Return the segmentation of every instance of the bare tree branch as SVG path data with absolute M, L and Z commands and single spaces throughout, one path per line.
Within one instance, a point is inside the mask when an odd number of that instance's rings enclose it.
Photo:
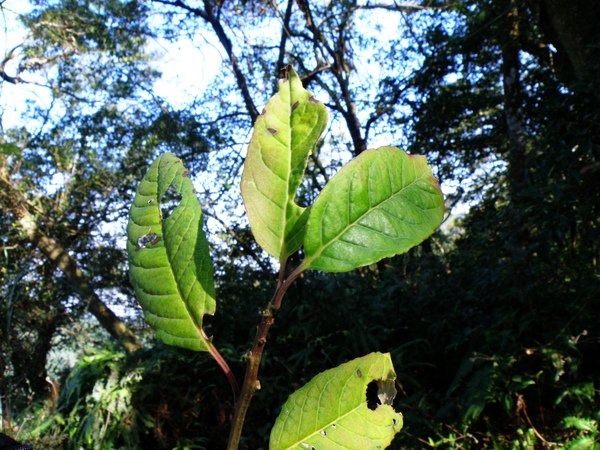
M 365 141 L 367 141 L 372 127 L 379 119 L 387 114 L 391 114 L 394 110 L 394 106 L 399 100 L 405 89 L 396 89 L 393 94 L 391 98 L 387 101 L 385 106 L 378 105 L 374 113 L 370 116 L 365 125 Z
M 285 52 L 287 39 L 290 37 L 289 24 L 291 17 L 292 8 L 293 4 L 293 0 L 289 0 L 286 9 L 285 14 L 282 18 L 282 27 L 281 40 L 280 40 L 278 57 L 275 69 L 277 74 L 284 66 Z M 271 0 L 272 7 L 274 8 L 281 17 L 281 13 L 279 9 L 273 0 Z
M 410 13 L 419 11 L 424 10 L 439 10 L 448 9 L 454 7 L 459 3 L 454 2 L 441 5 L 422 5 L 414 3 L 398 3 L 394 1 L 394 4 L 376 3 L 372 3 L 368 2 L 364 5 L 359 5 L 355 8 L 358 9 L 371 10 L 380 9 L 397 12 Z
M 321 46 L 333 60 L 331 72 L 334 76 L 340 89 L 342 99 L 345 106 L 338 109 L 344 118 L 352 140 L 355 156 L 366 150 L 366 142 L 362 135 L 361 127 L 356 110 L 350 89 L 348 74 L 350 72 L 344 58 L 344 51 L 345 43 L 343 35 L 343 30 L 340 30 L 335 48 L 330 45 L 320 28 L 315 25 L 308 0 L 296 0 L 299 7 L 305 17 L 307 28 L 313 33 L 315 49 L 318 53 L 317 48 Z M 341 106 L 341 102 L 337 103 Z
M 45 233 L 38 225 L 34 216 L 30 211 L 37 208 L 20 192 L 14 188 L 8 176 L 4 160 L 0 162 L 0 202 L 3 208 L 10 210 L 16 217 L 21 228 L 29 241 L 37 247 L 52 264 L 62 271 L 75 291 L 87 306 L 88 310 L 95 316 L 103 327 L 129 352 L 133 352 L 139 349 L 141 345 L 132 331 L 100 298 L 90 285 L 89 281 L 80 268 L 77 262 L 59 242 Z
M 237 58 L 233 50 L 233 45 L 221 23 L 220 18 L 220 4 L 215 15 L 214 5 L 208 0 L 204 0 L 204 9 L 193 7 L 180 0 L 153 0 L 154 2 L 166 5 L 180 8 L 196 16 L 201 18 L 211 25 L 226 53 L 230 61 L 231 66 L 247 110 L 253 123 L 259 115 L 258 111 L 252 99 L 246 78 L 242 71 Z
M 243 250 L 245 254 L 251 257 L 263 271 L 268 272 L 272 271 L 267 263 L 259 257 L 256 253 L 238 234 L 235 230 L 224 221 L 216 215 L 206 212 L 204 212 L 205 215 L 213 219 L 219 223 L 227 233 L 230 236 L 234 239 Z
M 169 6 L 177 7 L 202 18 L 208 21 L 208 19 L 205 13 L 202 9 L 198 8 L 192 7 L 180 0 L 175 0 L 171 1 L 167 0 L 151 0 L 156 3 L 163 4 Z
M 22 46 L 22 44 L 19 44 L 8 52 L 0 64 L 0 76 L 3 80 L 12 84 L 18 84 L 23 82 L 23 80 L 18 73 L 14 76 L 7 75 L 5 68 L 8 63 L 14 58 L 14 54 L 16 50 Z
M 248 87 L 246 78 L 241 69 L 238 61 L 233 50 L 233 46 L 218 17 L 214 15 L 213 7 L 209 0 L 204 0 L 206 19 L 211 25 L 228 56 L 239 88 L 248 112 L 251 117 L 253 123 L 254 123 L 259 114 L 259 113 L 253 101 Z

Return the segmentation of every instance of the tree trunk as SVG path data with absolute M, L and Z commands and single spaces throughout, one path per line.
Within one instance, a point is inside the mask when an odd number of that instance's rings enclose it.
M 136 337 L 126 324 L 114 314 L 90 286 L 87 278 L 80 269 L 77 262 L 59 242 L 46 234 L 43 230 L 39 228 L 30 210 L 33 206 L 30 201 L 13 188 L 4 168 L 0 166 L 0 203 L 14 214 L 17 219 L 21 229 L 26 235 L 28 240 L 34 244 L 43 254 L 50 261 L 64 273 L 76 293 L 86 304 L 88 309 L 98 320 L 103 327 L 124 347 L 127 352 L 132 353 L 142 347 Z
M 557 50 L 556 59 L 558 64 L 557 72 L 562 81 L 571 85 L 575 82 L 574 88 L 592 94 L 600 102 L 600 95 L 597 88 L 597 82 L 600 77 L 600 26 L 600 2 L 585 0 L 540 0 L 541 24 L 549 40 Z
M 515 307 L 525 307 L 530 300 L 525 293 L 529 280 L 527 275 L 529 271 L 529 258 L 530 232 L 526 218 L 523 214 L 523 194 L 528 185 L 527 142 L 523 109 L 523 103 L 524 99 L 521 82 L 520 50 L 519 35 L 519 14 L 520 0 L 507 0 L 508 13 L 505 19 L 505 25 L 502 43 L 502 72 L 504 111 L 508 142 L 508 151 L 506 157 L 508 165 L 507 170 L 508 186 L 511 204 L 510 227 L 514 231 L 505 243 L 505 247 L 511 259 L 513 271 L 513 281 L 519 289 L 515 299 Z
M 126 324 L 116 316 L 91 288 L 87 279 L 78 267 L 77 263 L 59 243 L 53 239 L 40 232 L 31 220 L 26 220 L 29 224 L 25 230 L 31 242 L 35 244 L 42 253 L 64 273 L 78 295 L 87 305 L 89 311 L 97 318 L 100 323 L 127 351 L 131 353 L 141 348 L 140 343 Z
M 19 385 L 26 389 L 30 389 L 33 394 L 33 399 L 42 399 L 46 397 L 49 390 L 49 386 L 46 380 L 47 376 L 46 366 L 48 353 L 51 347 L 51 341 L 55 331 L 59 322 L 59 315 L 56 314 L 50 317 L 36 317 L 35 329 L 30 337 L 24 342 L 12 338 L 8 343 L 11 354 L 10 359 L 12 363 L 14 378 Z
M 502 77 L 504 92 L 504 113 L 509 143 L 509 150 L 507 155 L 509 187 L 512 199 L 516 198 L 526 185 L 527 172 L 526 161 L 526 142 L 522 106 L 523 97 L 520 77 L 519 40 L 519 9 L 518 0 L 509 0 L 510 9 L 506 18 L 505 34 L 502 49 Z

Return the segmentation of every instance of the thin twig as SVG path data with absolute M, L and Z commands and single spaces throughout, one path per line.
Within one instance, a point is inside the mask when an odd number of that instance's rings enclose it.
M 557 445 L 557 443 L 548 441 L 544 437 L 536 428 L 533 424 L 527 412 L 527 406 L 523 394 L 517 394 L 517 414 L 522 412 L 527 422 L 530 426 L 535 434 L 544 444 L 548 446 L 552 446 Z
M 246 242 L 236 233 L 234 229 L 216 215 L 208 212 L 204 212 L 205 215 L 217 221 L 225 230 L 237 243 L 259 266 L 264 272 L 270 272 L 270 268 L 256 253 L 247 242 Z

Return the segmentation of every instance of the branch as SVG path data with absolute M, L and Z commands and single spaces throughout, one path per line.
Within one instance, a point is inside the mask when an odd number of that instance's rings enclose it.
M 315 48 L 316 50 L 321 45 L 334 61 L 331 71 L 339 86 L 341 93 L 341 97 L 345 104 L 345 108 L 341 108 L 340 111 L 344 118 L 353 143 L 355 156 L 366 150 L 366 141 L 363 137 L 361 131 L 361 127 L 353 100 L 349 85 L 349 80 L 346 75 L 350 72 L 344 59 L 344 39 L 342 29 L 340 32 L 338 42 L 335 50 L 330 46 L 321 29 L 315 25 L 308 0 L 296 0 L 300 9 L 304 14 L 307 27 L 313 35 Z
M 245 253 L 253 259 L 259 266 L 262 270 L 266 272 L 270 272 L 270 267 L 261 259 L 258 256 L 254 250 L 249 246 L 247 242 L 243 241 L 237 233 L 221 219 L 216 215 L 212 214 L 208 212 L 203 212 L 206 216 L 210 217 L 220 223 L 227 233 L 229 235 L 235 240 Z
M 18 74 L 15 76 L 11 76 L 6 73 L 5 68 L 6 64 L 12 60 L 14 56 L 15 51 L 23 45 L 19 44 L 8 52 L 3 60 L 0 64 L 0 78 L 12 84 L 17 84 L 25 82 Z
M 280 42 L 279 47 L 279 51 L 278 58 L 275 69 L 277 74 L 284 66 L 285 51 L 287 39 L 292 36 L 289 30 L 289 24 L 291 17 L 292 8 L 293 4 L 293 0 L 289 0 L 286 8 L 285 15 L 282 15 L 281 12 L 275 3 L 274 0 L 270 0 L 272 6 L 276 11 L 279 15 L 282 20 L 282 30 Z
M 230 61 L 236 80 L 238 87 L 240 90 L 247 110 L 253 123 L 259 115 L 259 113 L 252 99 L 247 83 L 246 79 L 241 69 L 237 58 L 234 53 L 232 44 L 220 21 L 220 9 L 215 16 L 213 6 L 209 0 L 204 0 L 204 9 L 190 6 L 180 0 L 151 0 L 157 3 L 180 8 L 201 18 L 210 24 L 222 45 Z
M 320 72 L 326 71 L 331 69 L 333 67 L 329 64 L 326 64 L 321 62 L 315 69 L 309 72 L 305 75 L 301 77 L 304 86 L 306 87 L 315 80 Z
M 442 5 L 421 5 L 414 3 L 396 3 L 395 1 L 393 5 L 380 3 L 373 3 L 367 2 L 367 4 L 357 6 L 356 9 L 372 10 L 377 9 L 382 9 L 397 12 L 410 13 L 422 10 L 439 10 L 451 8 L 459 4 L 455 2 Z
M 252 99 L 247 83 L 247 81 L 241 69 L 238 61 L 233 51 L 233 47 L 231 41 L 227 35 L 218 17 L 214 15 L 213 7 L 208 0 L 205 0 L 205 16 L 202 16 L 206 21 L 210 23 L 218 38 L 225 50 L 229 58 L 237 83 L 242 95 L 245 104 L 253 123 L 254 123 L 259 114 L 259 113 Z
M 405 89 L 397 89 L 394 93 L 391 100 L 387 102 L 387 106 L 383 107 L 376 108 L 376 111 L 370 116 L 365 125 L 365 141 L 367 141 L 371 128 L 380 118 L 387 114 L 393 113 L 393 107 L 399 100 L 401 96 Z
M 3 80 L 12 84 L 18 84 L 23 82 L 23 80 L 19 77 L 14 77 L 10 76 L 5 72 L 4 67 L 0 67 L 0 76 Z
M 286 293 L 289 287 L 304 270 L 304 268 L 302 264 L 293 271 L 287 279 L 284 279 L 285 275 L 286 261 L 283 261 L 280 266 L 280 270 L 277 287 L 273 297 L 267 308 L 263 313 L 261 322 L 257 329 L 257 331 L 252 349 L 248 354 L 248 359 L 246 372 L 240 396 L 236 403 L 234 415 L 228 442 L 227 450 L 237 450 L 240 442 L 243 425 L 251 400 L 254 395 L 261 387 L 258 378 L 258 373 L 262 356 L 267 340 L 267 336 L 271 326 L 273 325 L 276 312 L 280 309 L 282 300 Z
M 127 352 L 132 353 L 142 347 L 136 337 L 125 323 L 115 315 L 113 311 L 102 301 L 90 285 L 89 280 L 82 272 L 77 262 L 59 242 L 46 234 L 38 225 L 34 216 L 30 211 L 36 206 L 12 186 L 10 179 L 6 178 L 6 170 L 0 170 L 0 201 L 3 207 L 14 213 L 21 228 L 25 233 L 28 240 L 38 248 L 50 262 L 63 272 L 73 289 L 86 304 L 88 309 L 98 320 L 103 327 L 124 347 Z
M 166 5 L 180 8 L 184 10 L 200 17 L 208 21 L 208 19 L 205 13 L 202 9 L 189 6 L 180 0 L 175 0 L 171 1 L 165 0 L 152 0 L 153 2 Z

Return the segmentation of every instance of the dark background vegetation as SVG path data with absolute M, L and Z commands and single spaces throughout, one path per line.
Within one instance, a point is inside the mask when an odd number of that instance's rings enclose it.
M 301 197 L 308 204 L 342 162 L 381 141 L 427 156 L 446 193 L 449 214 L 458 205 L 471 205 L 466 214 L 451 217 L 431 239 L 404 255 L 348 274 L 307 273 L 292 288 L 272 329 L 260 378 L 262 387 L 252 404 L 244 434 L 243 448 L 267 448 L 269 429 L 288 395 L 320 371 L 372 351 L 390 351 L 398 374 L 397 408 L 405 414 L 405 426 L 390 448 L 599 448 L 600 327 L 600 2 L 580 0 L 479 0 L 399 2 L 278 0 L 240 1 L 35 0 L 32 12 L 21 17 L 29 32 L 23 45 L 6 53 L 0 67 L 1 95 L 37 85 L 50 99 L 22 106 L 22 125 L 2 129 L 0 141 L 0 431 L 42 448 L 204 448 L 223 449 L 232 410 L 230 390 L 210 356 L 166 347 L 142 323 L 127 279 L 122 227 L 136 184 L 155 155 L 170 149 L 180 157 L 207 191 L 199 193 L 208 216 L 219 298 L 217 316 L 207 319 L 208 330 L 240 379 L 259 313 L 273 292 L 277 267 L 256 247 L 241 211 L 237 182 L 251 124 L 274 89 L 279 69 L 293 63 L 308 88 L 329 106 L 334 125 L 310 159 Z M 148 50 L 150 42 L 188 40 L 215 44 L 223 54 L 222 73 L 200 94 L 181 108 L 156 95 L 152 85 L 160 76 Z M 397 36 L 385 35 L 377 23 L 390 14 L 398 18 Z M 134 313 L 117 317 L 124 304 Z M 0 2 L 4 14 L 15 1 Z

